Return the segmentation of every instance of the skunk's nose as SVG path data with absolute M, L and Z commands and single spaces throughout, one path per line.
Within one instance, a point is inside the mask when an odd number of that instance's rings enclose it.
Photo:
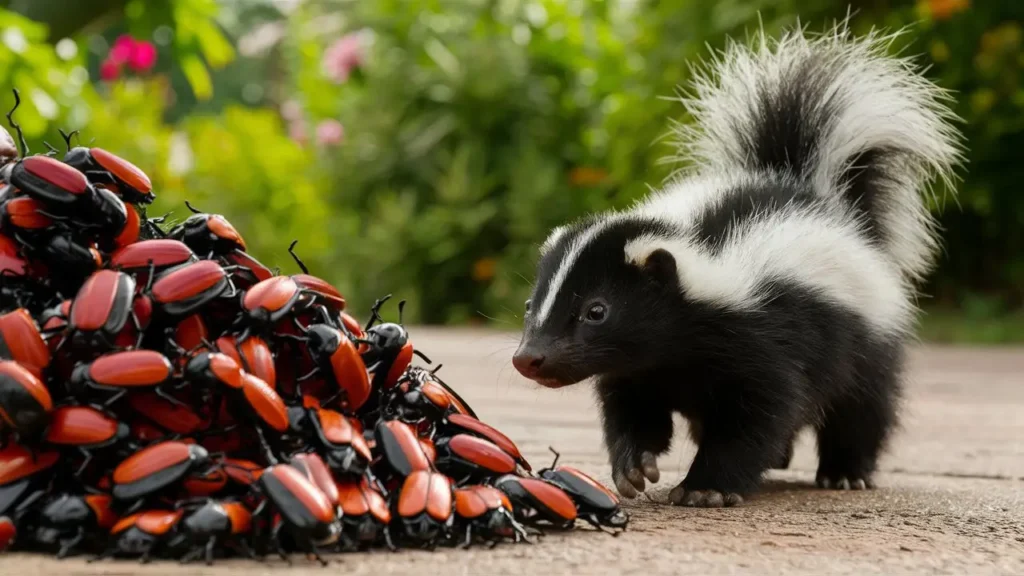
M 540 369 L 544 362 L 545 356 L 533 350 L 521 348 L 515 353 L 513 360 L 513 366 L 524 376 L 532 379 L 538 376 Z

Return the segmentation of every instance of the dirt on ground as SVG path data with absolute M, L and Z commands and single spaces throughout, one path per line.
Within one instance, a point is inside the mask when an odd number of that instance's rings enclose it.
M 811 437 L 801 437 L 791 469 L 771 473 L 762 492 L 736 508 L 708 510 L 663 505 L 668 491 L 684 474 L 694 451 L 680 425 L 673 453 L 659 460 L 663 480 L 649 496 L 624 503 L 633 518 L 628 532 L 616 537 L 583 528 L 566 534 L 550 533 L 534 545 L 501 545 L 493 549 L 379 552 L 333 556 L 327 569 L 296 555 L 290 567 L 276 558 L 263 563 L 237 560 L 222 561 L 211 567 L 158 562 L 143 566 L 131 561 L 106 561 L 89 564 L 83 559 L 57 560 L 16 553 L 0 559 L 3 575 L 168 575 L 255 576 L 259 574 L 413 574 L 420 576 L 471 574 L 557 575 L 566 574 L 1024 574 L 1024 349 L 920 348 L 913 353 L 902 428 L 880 466 L 876 490 L 864 492 L 821 491 L 812 486 L 816 461 Z M 481 417 L 515 439 L 532 463 L 542 465 L 550 460 L 549 445 L 561 450 L 562 459 L 608 483 L 609 477 L 594 400 L 586 385 L 554 391 L 534 386 L 516 375 L 508 363 L 518 338 L 507 333 L 422 329 L 411 332 L 419 347 L 446 365 L 441 373 L 474 407 Z

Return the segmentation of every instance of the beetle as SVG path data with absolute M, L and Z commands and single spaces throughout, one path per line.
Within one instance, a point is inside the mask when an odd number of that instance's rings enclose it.
M 147 563 L 152 553 L 158 546 L 165 545 L 175 534 L 175 530 L 184 514 L 184 510 L 149 510 L 129 515 L 120 519 L 110 530 L 110 536 L 113 540 L 113 544 L 96 559 L 105 558 L 116 554 L 135 555 L 140 555 L 140 562 Z
M 375 325 L 376 321 L 381 321 L 379 310 L 392 296 L 388 295 L 377 300 L 371 310 L 371 317 L 366 326 L 363 338 L 368 344 L 368 349 L 362 352 L 366 364 L 371 367 L 374 374 L 374 388 L 388 390 L 394 387 L 410 364 L 416 351 L 409 340 L 409 333 L 400 322 L 404 310 L 405 300 L 399 302 L 399 323 L 383 322 Z
M 185 479 L 182 484 L 185 493 L 191 498 L 198 498 L 207 497 L 219 493 L 227 487 L 229 481 L 229 477 L 223 467 L 219 465 L 214 465 L 206 469 L 198 469 L 193 471 Z
M 186 514 L 178 526 L 178 537 L 173 546 L 187 545 L 191 548 L 181 559 L 181 563 L 187 563 L 204 556 L 207 565 L 213 565 L 215 548 L 219 542 L 223 542 L 237 546 L 245 555 L 255 558 L 244 537 L 249 534 L 252 528 L 252 513 L 243 503 L 234 501 L 215 501 L 211 500 Z
M 266 468 L 254 485 L 265 498 L 253 513 L 255 518 L 275 511 L 281 520 L 272 527 L 269 537 L 276 544 L 279 554 L 286 559 L 279 537 L 280 530 L 285 530 L 300 549 L 316 557 L 324 566 L 328 563 L 319 555 L 319 547 L 333 544 L 338 540 L 341 529 L 335 510 L 323 492 L 294 467 L 284 464 L 277 464 Z
M 115 500 L 125 502 L 141 500 L 182 481 L 193 471 L 206 468 L 210 463 L 209 453 L 201 446 L 180 441 L 165 441 L 142 449 L 120 463 L 114 470 L 112 478 L 113 483 L 112 494 Z
M 54 219 L 46 213 L 46 206 L 41 202 L 29 196 L 17 196 L 4 201 L 0 210 L 0 224 L 6 230 L 16 230 L 30 233 L 48 229 L 54 225 Z
M 465 434 L 458 434 L 451 437 L 438 439 L 435 444 L 437 455 L 436 466 L 441 470 L 452 476 L 462 477 L 460 484 L 471 478 L 479 479 L 513 473 L 516 468 L 516 461 L 496 445 L 484 439 Z
M 124 246 L 113 253 L 110 259 L 110 266 L 114 269 L 130 274 L 141 280 L 149 277 L 142 274 L 148 274 L 151 269 L 159 273 L 171 268 L 186 265 L 197 261 L 195 254 L 189 247 L 180 241 L 169 239 L 148 239 Z
M 442 384 L 436 376 L 436 369 L 432 371 L 418 366 L 412 366 L 405 371 L 398 384 L 385 394 L 385 414 L 394 416 L 409 423 L 415 423 L 425 420 L 436 423 L 449 414 L 466 414 L 470 412 L 463 401 Z
M 3 428 L 8 428 L 23 436 L 30 437 L 35 435 L 45 427 L 53 407 L 52 398 L 47 388 L 34 374 L 17 362 L 8 360 L 0 360 L 0 434 Z
M 243 369 L 257 376 L 276 390 L 277 376 L 274 356 L 267 342 L 258 336 L 250 336 L 240 343 L 237 337 L 228 335 L 218 338 L 214 344 L 217 349 L 237 361 Z
M 52 411 L 50 423 L 43 437 L 44 441 L 56 447 L 76 448 L 85 458 L 74 473 L 75 477 L 79 477 L 93 459 L 93 451 L 125 442 L 130 437 L 130 430 L 127 424 L 120 422 L 115 418 L 95 408 L 88 406 L 61 406 Z
M 245 251 L 236 249 L 223 254 L 221 257 L 229 266 L 235 269 L 233 276 L 238 284 L 244 288 L 248 288 L 257 283 L 268 279 L 274 276 L 273 272 Z
M 32 451 L 19 444 L 8 442 L 6 446 L 0 450 L 0 516 L 6 516 L 16 523 L 25 510 L 29 508 L 34 502 L 43 497 L 51 482 L 53 469 L 60 457 L 59 453 L 54 451 Z
M 131 207 L 126 207 L 126 220 L 125 224 L 119 233 L 112 239 L 112 247 L 115 249 L 120 249 L 138 242 L 142 229 L 142 222 L 138 211 Z
M 342 531 L 341 538 L 347 550 L 373 545 L 381 536 L 389 549 L 396 549 L 391 537 L 389 527 L 392 516 L 386 500 L 382 494 L 370 486 L 369 480 L 364 477 L 358 480 L 345 480 L 336 483 L 341 508 Z
M 114 240 L 124 232 L 128 223 L 128 206 L 111 191 L 105 188 L 96 188 L 90 197 L 90 203 L 86 215 L 88 223 L 80 226 L 84 228 L 95 228 L 98 235 L 104 238 L 112 245 Z
M 287 276 L 275 276 L 257 283 L 246 291 L 242 301 L 242 309 L 248 322 L 252 325 L 259 327 L 264 327 L 273 325 L 286 317 L 295 309 L 302 299 L 304 293 L 293 279 Z
M 453 505 L 453 491 L 449 478 L 443 474 L 424 470 L 417 470 L 408 475 L 405 479 L 394 502 L 394 512 L 404 529 L 405 535 L 411 539 L 431 546 L 440 538 L 447 536 L 454 522 Z
M 211 404 L 216 408 L 221 405 L 220 400 L 226 393 L 229 400 L 229 412 L 239 417 L 249 420 L 256 419 L 279 433 L 288 430 L 289 422 L 287 408 L 283 401 L 273 388 L 257 376 L 242 371 L 237 362 L 227 355 L 215 352 L 202 352 L 192 357 L 186 366 L 184 372 L 186 379 L 213 388 L 210 392 L 216 401 Z
M 532 468 L 513 441 L 497 429 L 471 416 L 459 413 L 453 413 L 445 417 L 441 426 L 446 433 L 457 433 L 470 434 L 487 440 L 496 445 L 515 460 L 524 469 L 529 472 Z
M 134 279 L 126 274 L 110 270 L 100 270 L 89 277 L 78 291 L 71 305 L 68 321 L 68 326 L 71 345 L 77 349 L 102 351 L 114 348 L 118 338 L 129 326 L 129 322 L 133 323 L 133 328 L 141 333 L 143 328 L 142 321 L 135 312 L 136 308 L 135 294 L 136 284 Z
M 74 132 L 67 134 L 61 132 L 67 144 L 68 150 L 63 159 L 64 163 L 80 171 L 91 181 L 96 184 L 112 185 L 125 201 L 134 204 L 150 204 L 155 199 L 150 178 L 140 169 L 130 162 L 101 148 L 71 147 L 70 140 Z
M 432 464 L 411 428 L 406 424 L 396 420 L 389 421 L 381 420 L 375 425 L 374 434 L 377 448 L 380 452 L 383 460 L 394 473 L 403 478 L 417 471 L 428 471 L 432 469 Z
M 6 236 L 0 234 L 0 277 L 4 278 L 25 276 L 29 271 L 29 264 L 22 255 L 20 249 L 16 243 Z
M 35 528 L 31 535 L 32 540 L 37 544 L 47 546 L 59 546 L 56 556 L 59 559 L 65 557 L 88 537 L 100 530 L 106 533 L 120 520 L 112 507 L 112 498 L 105 494 L 72 494 L 64 493 L 51 498 L 41 507 L 34 521 Z
M 346 307 L 346 301 L 340 291 L 325 280 L 309 274 L 309 270 L 304 263 L 293 251 L 299 240 L 294 240 L 289 247 L 288 250 L 294 260 L 301 270 L 302 274 L 291 275 L 292 280 L 303 290 L 314 295 L 318 303 L 325 306 L 330 312 L 341 313 Z
M 89 202 L 96 191 L 83 173 L 49 156 L 35 155 L 25 157 L 18 161 L 5 167 L 5 180 L 38 201 L 51 208 L 65 213 L 73 211 L 76 206 L 82 206 Z
M 293 454 L 288 463 L 298 470 L 319 489 L 324 493 L 330 503 L 338 511 L 337 515 L 341 518 L 340 509 L 340 498 L 336 483 L 323 459 L 317 453 L 301 453 Z
M 56 233 L 37 247 L 36 251 L 39 258 L 45 263 L 50 274 L 49 280 L 62 294 L 70 293 L 80 286 L 82 281 L 98 270 L 103 267 L 103 256 L 95 246 L 81 243 L 65 233 Z
M 513 504 L 517 520 L 532 523 L 543 521 L 557 528 L 567 529 L 572 527 L 577 516 L 577 509 L 572 499 L 558 487 L 539 479 L 505 475 L 493 480 L 492 484 L 508 496 Z
M 226 272 L 217 262 L 205 260 L 188 264 L 164 272 L 154 281 L 150 278 L 151 284 L 146 291 L 151 294 L 155 310 L 165 317 L 178 318 L 192 315 L 216 299 L 230 294 L 226 294 L 232 286 Z
M 571 497 L 576 505 L 579 517 L 597 528 L 607 527 L 625 529 L 630 517 L 620 508 L 619 499 L 605 487 L 589 476 L 573 467 L 557 465 L 560 455 L 553 448 L 548 448 L 556 455 L 550 467 L 540 470 L 538 474 L 542 479 L 558 487 Z
M 129 395 L 127 399 L 128 404 L 134 413 L 143 417 L 169 433 L 183 435 L 193 435 L 205 430 L 211 425 L 209 419 L 203 418 L 191 407 L 178 402 L 172 402 L 152 392 L 143 391 Z
M 51 353 L 36 323 L 26 309 L 19 308 L 0 316 L 0 358 L 15 361 L 38 378 L 42 377 L 44 371 L 51 363 Z
M 199 254 L 206 254 L 208 258 L 215 255 L 226 254 L 236 250 L 246 251 L 245 241 L 233 226 L 221 215 L 200 213 L 186 200 L 186 207 L 195 214 L 171 230 L 168 235 L 170 238 L 182 241 Z
M 339 475 L 358 476 L 365 472 L 372 458 L 371 452 L 360 430 L 352 420 L 337 411 L 315 407 L 308 408 L 294 407 L 289 409 L 290 428 L 295 432 L 301 434 L 305 442 L 312 444 L 318 453 L 322 455 L 328 467 Z
M 369 374 L 353 342 L 338 330 L 326 324 L 313 324 L 307 330 L 307 350 L 315 365 L 314 370 L 298 378 L 299 383 L 321 373 L 343 393 L 342 405 L 349 410 L 354 411 L 359 410 L 368 400 L 372 391 Z
M 252 374 L 243 373 L 243 383 L 242 392 L 246 401 L 251 408 L 251 412 L 255 414 L 263 424 L 280 433 L 285 432 L 289 426 L 287 407 L 277 392 L 261 379 Z
M 149 350 L 133 350 L 106 354 L 87 364 L 80 364 L 73 371 L 68 383 L 68 391 L 74 398 L 82 398 L 91 390 L 107 391 L 112 393 L 103 404 L 108 407 L 121 398 L 130 390 L 150 389 L 158 395 L 172 403 L 181 403 L 164 389 L 165 385 L 172 382 L 173 370 L 170 361 L 161 353 Z
M 457 523 L 465 528 L 465 538 L 461 546 L 467 548 L 471 546 L 475 536 L 481 536 L 491 542 L 497 542 L 494 536 L 499 538 L 508 537 L 513 538 L 515 542 L 528 541 L 525 529 L 516 522 L 513 516 L 513 507 L 507 496 L 495 488 L 484 485 L 472 485 L 456 489 L 454 494 L 455 502 L 455 512 Z

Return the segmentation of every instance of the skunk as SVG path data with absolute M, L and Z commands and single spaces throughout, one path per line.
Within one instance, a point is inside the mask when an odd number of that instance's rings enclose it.
M 624 497 L 632 497 L 660 478 L 656 458 L 670 447 L 674 412 L 683 415 L 699 448 L 684 480 L 669 493 L 672 504 L 711 507 L 736 505 L 757 488 L 766 469 L 786 466 L 794 437 L 805 425 L 815 428 L 819 461 L 816 484 L 829 489 L 871 489 L 876 461 L 896 423 L 907 342 L 914 336 L 917 288 L 932 266 L 940 243 L 927 203 L 932 182 L 941 178 L 950 190 L 963 155 L 947 93 L 924 78 L 912 60 L 886 54 L 896 34 L 853 37 L 844 22 L 824 34 L 809 36 L 801 27 L 771 41 L 761 30 L 749 45 L 732 42 L 697 71 L 692 93 L 682 100 L 694 122 L 676 128 L 679 155 L 691 162 L 665 186 L 628 210 L 591 216 L 553 230 L 542 247 L 532 297 L 527 301 L 523 338 L 512 362 L 520 373 L 546 387 L 559 387 L 594 378 L 615 486 Z

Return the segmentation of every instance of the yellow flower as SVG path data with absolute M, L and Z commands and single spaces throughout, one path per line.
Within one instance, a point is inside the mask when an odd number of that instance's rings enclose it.
M 473 266 L 472 276 L 475 281 L 480 282 L 487 282 L 495 276 L 497 262 L 494 258 L 486 257 L 477 260 Z

